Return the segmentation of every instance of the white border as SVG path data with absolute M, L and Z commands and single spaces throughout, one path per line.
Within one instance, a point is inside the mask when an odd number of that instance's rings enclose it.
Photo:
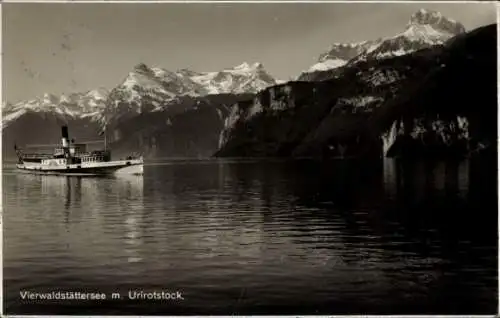
M 3 31 L 3 20 L 2 7 L 3 3 L 43 3 L 58 4 L 65 3 L 69 4 L 74 3 L 81 3 L 96 4 L 101 3 L 110 4 L 121 3 L 119 4 L 132 3 L 139 4 L 162 3 L 195 3 L 199 4 L 222 3 L 231 3 L 235 4 L 250 3 L 262 4 L 269 3 L 280 3 L 287 4 L 294 3 L 313 4 L 328 3 L 361 4 L 373 3 L 390 4 L 427 4 L 431 3 L 448 4 L 496 4 L 497 14 L 497 92 L 498 100 L 497 105 L 500 105 L 500 57 L 499 53 L 500 49 L 500 3 L 496 1 L 424 1 L 420 0 L 412 1 L 384 0 L 386 1 L 366 0 L 354 0 L 348 1 L 326 0 L 243 0 L 236 1 L 232 0 L 187 0 L 183 1 L 173 0 L 152 1 L 148 0 L 112 0 L 108 1 L 104 0 L 26 0 L 0 0 L 0 102 L 3 102 L 3 70 L 2 66 L 3 58 L 3 43 L 2 39 Z M 0 138 L 0 251 L 0 315 L 7 317 L 75 317 L 67 315 L 3 315 L 3 190 L 3 162 L 1 153 L 2 145 L 2 138 Z M 454 317 L 495 317 L 495 315 L 468 315 L 463 315 L 308 315 L 278 316 L 291 318 L 302 317 L 315 317 L 319 318 L 342 317 Z M 159 317 L 176 317 L 183 318 L 188 316 L 82 316 L 81 317 Z M 500 125 L 497 124 L 497 143 L 500 145 Z M 276 317 L 271 315 L 265 316 L 252 316 L 248 315 L 238 317 L 257 317 L 261 318 Z M 500 155 L 497 158 L 497 180 L 499 179 L 498 170 L 500 167 Z M 500 299 L 500 277 L 497 275 L 498 290 Z M 497 214 L 498 228 L 500 231 L 500 213 Z M 500 211 L 500 194 L 497 202 L 498 211 Z M 500 121 L 500 114 L 497 109 L 497 123 Z M 500 313 L 500 300 L 497 311 L 497 317 Z M 0 120 L 2 117 L 2 107 L 0 107 Z M 498 245 L 500 248 L 500 232 L 498 238 Z M 213 317 L 235 317 L 233 316 L 210 316 Z M 499 270 L 497 274 L 500 273 L 500 260 L 498 264 Z M 2 133 L 0 130 L 0 137 Z
M 372 0 L 353 0 L 349 1 L 327 0 L 235 0 L 187 0 L 183 1 L 179 0 L 159 0 L 155 1 L 151 0 L 82 0 L 2 0 L 1 3 L 83 3 L 104 3 L 108 4 L 121 3 L 137 3 L 135 4 L 154 3 L 158 4 L 165 3 L 195 3 L 199 4 L 222 3 L 231 3 L 235 4 L 250 3 L 256 3 L 260 4 L 271 3 L 281 3 L 285 4 L 294 3 L 310 4 L 319 3 L 333 3 L 356 4 L 360 3 L 365 4 L 417 4 L 421 3 L 430 4 L 492 4 L 498 4 L 498 1 L 460 1 L 452 0 L 448 1 L 444 0 L 440 1 L 428 0 L 430 1 L 414 0 L 406 0 L 402 1 L 398 0 L 386 0 L 382 1 Z

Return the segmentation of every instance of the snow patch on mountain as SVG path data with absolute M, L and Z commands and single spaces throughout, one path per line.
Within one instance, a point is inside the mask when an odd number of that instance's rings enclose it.
M 379 104 L 384 101 L 384 99 L 380 97 L 374 96 L 355 96 L 357 97 L 344 98 L 340 98 L 337 103 L 337 105 L 341 105 L 352 106 L 355 108 L 364 108 L 368 105 L 373 105 L 371 104 L 377 103 Z
M 373 41 L 367 41 L 352 43 L 336 43 L 332 44 L 328 50 L 324 53 L 320 55 L 316 64 L 315 64 L 308 70 L 304 73 L 308 73 L 318 71 L 324 71 L 341 67 L 348 63 L 348 61 L 365 51 L 370 50 L 373 46 L 377 44 L 379 40 L 375 40 Z
M 365 83 L 372 87 L 376 87 L 382 85 L 386 85 L 394 83 L 404 78 L 403 76 L 399 74 L 396 70 L 390 69 L 370 69 L 370 72 L 364 73 L 361 72 L 357 75 L 361 76 L 361 80 Z
M 192 80 L 205 88 L 209 94 L 240 93 L 256 93 L 270 86 L 277 84 L 275 80 L 265 71 L 263 65 L 259 63 L 250 64 L 245 62 L 237 66 L 217 72 L 200 73 L 197 75 L 191 77 Z
M 432 10 L 420 9 L 411 16 L 403 32 L 390 37 L 355 43 L 334 43 L 327 52 L 320 55 L 318 62 L 309 69 L 306 73 L 318 71 L 325 71 L 335 69 L 343 66 L 373 59 L 384 59 L 408 54 L 421 49 L 436 45 L 440 45 L 444 43 L 452 37 L 465 32 L 464 26 L 460 23 L 446 17 L 440 13 Z
M 340 67 L 346 64 L 349 61 L 336 58 L 332 59 L 327 59 L 321 62 L 319 62 L 313 65 L 308 71 L 309 72 L 319 71 L 323 71 Z
M 348 64 L 351 64 L 372 59 L 382 59 L 409 54 L 416 51 L 438 45 L 442 45 L 451 38 L 466 31 L 463 25 L 453 20 L 443 16 L 441 13 L 431 10 L 421 9 L 412 15 L 404 31 L 394 36 L 386 38 L 374 45 L 369 49 L 352 59 Z
M 2 118 L 2 129 L 7 127 L 10 123 L 15 121 L 15 120 L 19 118 L 28 112 L 28 110 L 26 109 L 18 109 L 14 111 L 6 114 L 3 111 Z
M 89 118 L 94 121 L 98 121 L 102 120 L 101 115 L 105 107 L 105 103 L 108 92 L 104 89 L 101 88 L 82 93 L 62 94 L 59 96 L 47 93 L 42 96 L 26 101 L 22 101 L 15 104 L 4 103 L 2 110 L 2 129 L 6 127 L 11 123 L 27 113 L 50 113 L 59 115 L 65 118 Z

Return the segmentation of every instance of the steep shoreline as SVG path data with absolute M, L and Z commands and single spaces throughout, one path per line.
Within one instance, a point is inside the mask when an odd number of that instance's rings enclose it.
M 253 101 L 234 105 L 222 133 L 220 148 L 215 155 L 220 157 L 235 156 L 310 156 L 314 157 L 404 155 L 440 156 L 444 155 L 463 156 L 479 147 L 495 147 L 496 129 L 496 25 L 489 25 L 456 37 L 444 45 L 418 51 L 409 55 L 378 61 L 368 61 L 345 67 L 341 76 L 321 82 L 293 82 L 271 87 L 260 93 Z

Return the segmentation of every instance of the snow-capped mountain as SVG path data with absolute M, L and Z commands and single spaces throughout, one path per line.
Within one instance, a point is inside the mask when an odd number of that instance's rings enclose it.
M 451 38 L 457 35 L 466 32 L 464 26 L 460 23 L 446 17 L 436 11 L 421 9 L 412 15 L 404 31 L 392 37 L 373 40 L 356 43 L 344 44 L 339 43 L 333 44 L 327 52 L 320 55 L 318 62 L 311 67 L 306 73 L 329 70 L 341 67 L 345 65 L 373 59 L 383 59 L 408 54 L 415 51 L 433 46 L 442 44 Z
M 26 101 L 22 101 L 14 104 L 5 102 L 2 106 L 2 129 L 6 127 L 12 122 L 24 115 L 28 113 L 50 113 L 65 118 L 88 118 L 94 121 L 99 121 L 102 119 L 101 114 L 105 108 L 105 104 L 108 94 L 107 90 L 101 88 L 82 93 L 63 94 L 59 96 L 47 93 L 42 96 Z
M 141 64 L 137 65 L 121 84 L 112 90 L 108 98 L 106 116 L 114 116 L 125 111 L 135 113 L 139 113 L 162 110 L 169 105 L 179 103 L 180 99 L 187 97 L 196 97 L 215 94 L 232 94 L 255 93 L 277 83 L 264 69 L 261 63 L 252 64 L 244 63 L 235 67 L 216 72 L 207 72 L 203 73 L 185 69 L 174 72 Z
M 465 32 L 464 26 L 460 23 L 446 17 L 436 11 L 421 9 L 412 15 L 404 31 L 396 36 L 384 39 L 377 44 L 371 47 L 350 61 L 350 63 L 355 63 L 359 61 L 374 59 L 381 59 L 408 54 L 418 50 L 430 47 L 436 45 L 442 45 L 451 38 Z
M 3 117 L 2 124 L 5 128 L 10 122 L 29 112 L 44 113 L 53 113 L 70 118 L 87 118 L 93 121 L 103 123 L 118 113 L 127 113 L 135 114 L 150 111 L 158 111 L 171 104 L 178 103 L 180 98 L 187 97 L 196 97 L 214 94 L 232 94 L 255 93 L 277 83 L 273 77 L 266 72 L 262 64 L 258 63 L 250 64 L 244 63 L 235 67 L 216 72 L 197 72 L 185 69 L 174 72 L 156 67 L 150 67 L 142 63 L 135 66 L 122 82 L 109 92 L 103 89 L 98 89 L 83 93 L 64 94 L 60 96 L 49 94 L 26 101 L 19 102 L 14 104 L 7 103 L 3 105 Z
M 318 62 L 311 67 L 307 72 L 322 71 L 337 68 L 342 66 L 348 63 L 348 61 L 357 56 L 368 49 L 372 46 L 377 44 L 381 41 L 380 40 L 357 42 L 359 43 L 335 43 L 331 45 L 330 49 L 326 52 L 320 55 Z
M 247 93 L 255 93 L 277 83 L 275 79 L 268 74 L 261 63 L 255 63 L 251 65 L 245 62 L 235 67 L 217 72 L 204 73 L 190 77 L 191 79 L 206 89 L 211 94 L 236 93 L 236 94 Z

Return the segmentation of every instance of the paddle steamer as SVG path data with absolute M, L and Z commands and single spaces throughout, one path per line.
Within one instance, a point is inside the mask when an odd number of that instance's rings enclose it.
M 111 150 L 106 149 L 106 142 L 103 150 L 91 151 L 87 151 L 87 143 L 77 143 L 69 139 L 68 126 L 62 126 L 62 143 L 56 147 L 53 153 L 25 153 L 15 145 L 15 149 L 18 159 L 17 168 L 24 171 L 47 174 L 57 174 L 90 175 L 115 174 L 143 174 L 143 160 L 142 156 L 130 156 L 122 160 L 111 160 Z

